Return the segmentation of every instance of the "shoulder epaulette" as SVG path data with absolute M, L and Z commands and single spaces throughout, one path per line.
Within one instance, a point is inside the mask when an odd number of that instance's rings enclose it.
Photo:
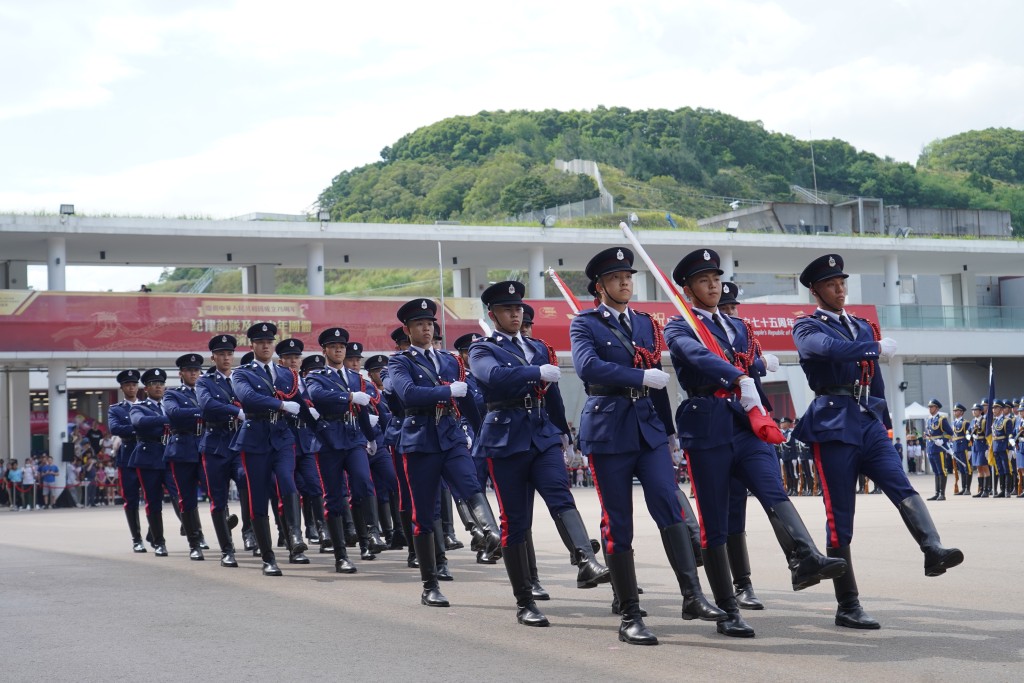
M 593 308 L 582 310 L 576 316 L 591 315 L 598 314 L 599 310 L 597 307 Z

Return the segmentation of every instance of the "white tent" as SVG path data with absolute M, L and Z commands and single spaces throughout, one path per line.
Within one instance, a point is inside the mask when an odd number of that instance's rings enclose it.
M 929 409 L 916 402 L 914 402 L 904 408 L 904 420 L 925 420 L 930 418 Z

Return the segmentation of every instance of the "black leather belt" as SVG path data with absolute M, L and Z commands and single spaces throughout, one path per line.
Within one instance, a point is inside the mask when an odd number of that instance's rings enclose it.
M 197 428 L 191 429 L 183 429 L 185 430 L 174 429 L 170 430 L 170 433 L 176 435 L 189 435 L 193 436 L 197 435 Z
M 857 398 L 858 390 L 858 385 L 833 385 L 831 386 L 826 386 L 815 390 L 816 396 L 845 396 Z
M 503 401 L 487 402 L 486 406 L 487 412 L 506 409 L 515 409 L 530 410 L 543 407 L 545 403 L 544 397 L 536 398 L 530 395 L 517 399 L 512 399 Z
M 405 416 L 418 416 L 427 417 L 439 415 L 454 414 L 454 412 L 449 405 L 436 408 L 406 408 L 405 412 Z
M 719 389 L 724 388 L 717 385 L 703 385 L 705 386 L 695 387 L 691 389 L 685 388 L 686 392 L 689 397 L 712 397 Z
M 335 414 L 322 414 L 320 419 L 330 422 L 337 422 L 342 421 L 350 423 L 354 421 L 355 417 L 352 413 L 346 412 L 347 413 Z
M 141 438 L 136 441 L 143 443 L 158 443 L 162 444 L 164 439 L 160 438 L 154 439 L 145 438 Z
M 591 396 L 622 396 L 630 398 L 634 400 L 649 396 L 649 387 L 643 387 L 638 389 L 627 387 L 623 387 L 600 385 L 589 385 L 587 393 Z
M 250 414 L 246 414 L 247 419 L 252 420 L 276 422 L 280 414 L 278 411 L 264 411 Z
M 232 422 L 206 422 L 205 427 L 208 432 L 214 432 L 217 430 L 229 430 L 233 431 Z

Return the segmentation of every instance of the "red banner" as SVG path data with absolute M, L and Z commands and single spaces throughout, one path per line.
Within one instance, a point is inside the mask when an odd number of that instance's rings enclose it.
M 315 339 L 322 329 L 340 325 L 349 331 L 351 340 L 362 342 L 368 351 L 388 351 L 394 347 L 389 334 L 399 324 L 395 314 L 404 300 L 347 300 L 332 298 L 220 295 L 77 293 L 0 290 L 0 352 L 27 351 L 52 352 L 126 351 L 176 354 L 205 351 L 209 338 L 218 333 L 237 336 L 240 347 L 247 347 L 246 331 L 254 322 L 271 321 L 278 326 L 279 338 L 299 337 L 309 351 L 320 350 Z M 794 351 L 791 330 L 795 318 L 813 312 L 813 305 L 741 304 L 740 315 L 749 321 L 764 351 Z M 535 310 L 535 334 L 560 351 L 569 351 L 568 328 L 572 315 L 566 302 L 559 300 L 528 300 Z M 460 335 L 481 330 L 478 322 L 468 311 L 478 310 L 470 300 L 449 300 L 443 313 L 448 347 Z M 650 313 L 663 324 L 676 313 L 670 303 L 644 302 L 635 304 L 635 309 Z M 849 306 L 851 313 L 878 322 L 874 306 Z

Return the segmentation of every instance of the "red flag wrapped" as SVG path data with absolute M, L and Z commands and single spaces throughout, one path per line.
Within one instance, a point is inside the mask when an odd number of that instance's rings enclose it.
M 785 442 L 785 438 L 781 431 L 773 419 L 756 406 L 747 412 L 753 433 L 761 440 L 771 444 L 780 444 Z

